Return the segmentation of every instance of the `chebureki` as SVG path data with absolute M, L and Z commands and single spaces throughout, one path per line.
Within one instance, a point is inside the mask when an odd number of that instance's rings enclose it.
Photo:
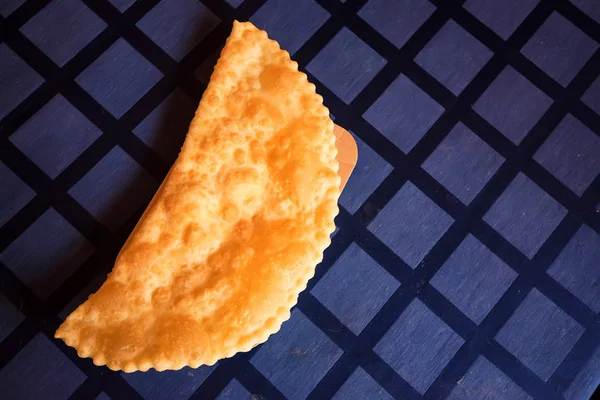
M 340 189 L 333 124 L 320 96 L 286 51 L 251 23 L 235 23 L 191 124 L 179 157 L 117 258 L 114 267 L 103 286 L 69 316 L 56 332 L 56 336 L 77 350 L 79 356 L 92 358 L 95 364 L 126 372 L 175 369 L 208 365 L 264 342 L 287 320 L 300 292 L 305 288 L 330 241 Z

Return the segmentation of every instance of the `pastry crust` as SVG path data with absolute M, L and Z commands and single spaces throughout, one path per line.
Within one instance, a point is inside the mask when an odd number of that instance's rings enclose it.
M 209 365 L 266 341 L 288 319 L 299 294 L 306 286 L 330 241 L 340 190 L 333 123 L 313 85 L 279 44 L 249 22 L 241 23 L 236 21 L 192 122 L 179 157 L 117 258 L 114 268 L 101 288 L 73 312 L 58 329 L 55 336 L 76 349 L 80 357 L 91 357 L 94 363 L 125 372 L 176 369 Z

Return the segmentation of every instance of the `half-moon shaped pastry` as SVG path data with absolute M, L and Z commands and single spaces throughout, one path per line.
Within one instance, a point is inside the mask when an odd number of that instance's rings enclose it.
M 101 288 L 71 314 L 56 332 L 56 336 L 77 350 L 79 357 L 91 357 L 94 363 L 125 372 L 176 369 L 213 364 L 220 359 L 249 350 L 279 330 L 320 261 L 333 231 L 340 188 L 333 122 L 315 89 L 288 54 L 252 23 L 235 23 L 191 124 L 179 157 L 118 256 L 114 268 Z

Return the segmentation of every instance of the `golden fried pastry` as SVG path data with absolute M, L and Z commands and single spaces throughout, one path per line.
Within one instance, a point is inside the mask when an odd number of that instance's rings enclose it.
M 333 124 L 321 98 L 290 56 L 251 23 L 235 23 L 191 124 L 179 157 L 118 256 L 114 268 L 101 288 L 71 314 L 56 332 L 56 336 L 77 350 L 79 357 L 91 357 L 95 364 L 129 372 L 154 368 L 158 371 L 213 364 L 218 360 L 250 349 L 278 331 L 312 276 L 333 231 L 340 188 Z

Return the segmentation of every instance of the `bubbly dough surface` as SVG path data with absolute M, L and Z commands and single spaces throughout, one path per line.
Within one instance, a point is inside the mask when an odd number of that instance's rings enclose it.
M 279 45 L 251 23 L 235 23 L 191 124 L 179 157 L 117 258 L 114 268 L 101 288 L 71 314 L 56 332 L 56 336 L 77 349 L 79 356 L 92 358 L 95 364 L 129 372 L 153 368 L 161 370 L 208 365 L 263 342 L 287 320 L 299 294 L 312 276 L 333 231 L 340 183 L 332 121 L 313 85 Z

